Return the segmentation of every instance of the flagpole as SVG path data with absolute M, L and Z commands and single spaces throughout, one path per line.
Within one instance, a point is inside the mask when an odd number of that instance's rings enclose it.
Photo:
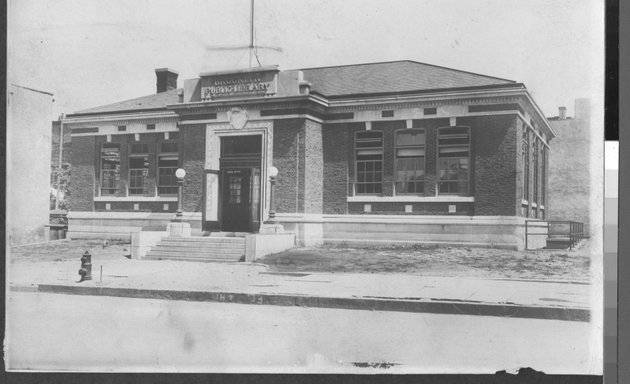
M 249 68 L 252 68 L 252 57 L 254 46 L 254 0 L 250 0 L 250 35 L 249 56 Z

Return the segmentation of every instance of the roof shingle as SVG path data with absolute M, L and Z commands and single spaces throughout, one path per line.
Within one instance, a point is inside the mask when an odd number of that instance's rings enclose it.
M 414 91 L 514 84 L 514 81 L 437 66 L 413 61 L 397 61 L 301 69 L 304 73 L 304 79 L 312 84 L 312 91 L 328 97 L 334 96 Z M 94 114 L 120 111 L 145 110 L 165 108 L 169 104 L 174 104 L 178 102 L 178 88 L 168 91 L 75 112 L 75 114 Z
M 514 81 L 457 70 L 407 60 L 401 61 L 340 66 L 303 69 L 305 80 L 312 84 L 311 90 L 326 96 L 335 96 L 357 94 L 388 93 L 423 90 L 456 88 L 510 84 L 516 83 Z
M 119 111 L 145 110 L 165 108 L 169 104 L 174 104 L 178 102 L 178 91 L 181 89 L 174 89 L 163 92 L 149 95 L 123 101 L 102 106 L 92 108 L 75 112 L 75 114 L 92 114 Z

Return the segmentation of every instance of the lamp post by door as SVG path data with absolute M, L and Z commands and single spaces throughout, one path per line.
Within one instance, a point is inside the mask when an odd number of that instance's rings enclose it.
M 274 190 L 276 178 L 279 172 L 277 168 L 273 166 L 268 169 L 268 173 L 270 182 L 270 199 L 269 218 L 268 222 L 272 222 L 275 220 L 274 197 Z
M 183 206 L 183 185 L 184 179 L 186 175 L 186 171 L 182 168 L 178 168 L 175 173 L 176 178 L 177 176 L 178 190 L 178 204 L 176 213 L 175 218 L 171 221 L 176 222 L 182 222 Z

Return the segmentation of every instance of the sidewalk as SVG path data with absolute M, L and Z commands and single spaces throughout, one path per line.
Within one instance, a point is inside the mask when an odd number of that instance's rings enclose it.
M 13 290 L 35 290 L 46 292 L 205 301 L 213 301 L 254 304 L 309 306 L 335 308 L 466 314 L 475 315 L 504 316 L 582 321 L 590 320 L 590 285 L 582 283 L 448 277 L 433 277 L 399 274 L 293 273 L 269 272 L 265 265 L 240 263 L 206 263 L 171 261 L 141 261 L 122 258 L 113 260 L 92 260 L 92 280 L 78 283 L 80 260 L 72 261 L 16 263 L 8 265 L 7 280 Z

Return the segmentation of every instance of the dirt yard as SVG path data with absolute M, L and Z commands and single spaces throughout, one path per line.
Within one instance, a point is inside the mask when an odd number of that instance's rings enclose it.
M 298 248 L 257 260 L 257 262 L 268 265 L 272 271 L 285 272 L 380 273 L 406 273 L 436 276 L 460 276 L 473 277 L 588 281 L 591 277 L 590 266 L 592 257 L 602 257 L 590 254 L 588 243 L 583 241 L 575 250 L 514 251 L 494 249 L 458 247 L 446 248 L 427 247 L 357 248 L 328 246 L 316 248 Z M 63 240 L 26 246 L 12 247 L 9 252 L 9 263 L 76 260 L 78 264 L 81 257 L 86 250 L 90 252 L 93 258 L 101 260 L 123 258 L 130 248 L 130 243 L 95 240 Z
M 409 273 L 436 276 L 455 276 L 527 279 L 587 281 L 591 278 L 590 266 L 592 257 L 587 243 L 583 242 L 574 250 L 554 250 L 516 251 L 493 249 L 457 247 L 421 247 L 371 248 L 354 248 L 327 246 L 316 248 L 300 248 L 269 256 L 257 261 L 268 265 L 272 270 L 282 272 L 291 271 L 373 273 Z
M 89 251 L 93 258 L 106 259 L 114 259 L 124 257 L 125 249 L 130 250 L 130 244 L 114 241 L 92 240 L 60 240 L 30 245 L 12 247 L 9 251 L 9 259 L 10 263 L 22 262 L 55 261 L 80 260 L 85 251 Z

